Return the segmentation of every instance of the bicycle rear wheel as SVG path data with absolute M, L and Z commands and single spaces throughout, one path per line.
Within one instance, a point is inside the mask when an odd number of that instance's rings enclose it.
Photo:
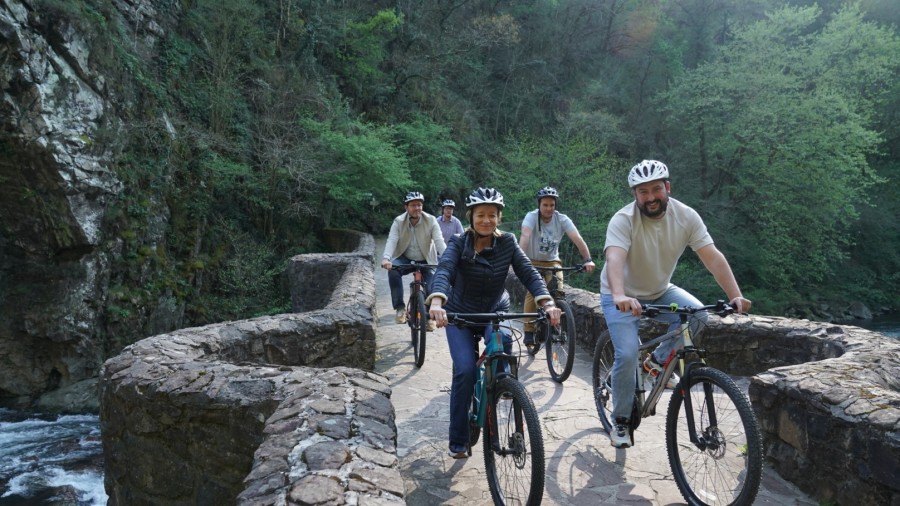
M 423 365 L 425 358 L 425 354 L 427 331 L 427 314 L 425 311 L 425 298 L 423 292 L 418 291 L 415 298 L 412 319 L 411 331 L 414 351 L 414 357 L 415 365 L 418 369 Z
M 544 448 L 538 413 L 523 385 L 513 378 L 507 377 L 497 381 L 489 401 L 483 445 L 486 473 L 492 498 L 495 505 L 519 505 L 536 506 L 542 502 L 545 476 Z
M 605 330 L 599 335 L 595 344 L 592 365 L 592 373 L 593 395 L 597 412 L 604 430 L 609 434 L 613 430 L 614 424 L 612 397 L 612 370 L 614 359 L 614 350 L 609 331 Z
M 576 339 L 574 315 L 569 304 L 564 299 L 557 299 L 555 303 L 563 313 L 558 329 L 548 325 L 549 331 L 547 335 L 546 353 L 549 371 L 553 380 L 559 383 L 564 382 L 571 373 L 574 362 Z
M 691 371 L 689 387 L 682 381 L 673 392 L 667 414 L 666 429 L 666 441 L 668 457 L 678 488 L 689 504 L 714 506 L 723 505 L 751 505 L 759 490 L 762 468 L 762 442 L 758 424 L 749 401 L 733 380 L 721 371 L 708 367 L 700 367 Z M 690 395 L 696 433 L 701 444 L 691 443 L 688 430 L 684 400 L 685 395 Z

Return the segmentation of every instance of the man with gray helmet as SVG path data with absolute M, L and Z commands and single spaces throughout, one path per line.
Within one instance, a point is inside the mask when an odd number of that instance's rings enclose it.
M 519 245 L 535 267 L 562 267 L 559 252 L 559 246 L 564 235 L 569 237 L 582 256 L 584 268 L 588 272 L 592 272 L 595 267 L 589 248 L 570 218 L 557 210 L 559 195 L 556 189 L 548 186 L 537 191 L 536 196 L 538 208 L 528 213 L 522 221 Z M 524 327 L 524 343 L 531 354 L 534 350 L 534 325 L 528 322 Z M 534 299 L 527 293 L 524 302 L 524 312 L 533 312 L 536 308 Z M 545 283 L 549 283 L 550 274 L 543 274 Z M 556 272 L 555 276 L 562 282 L 562 272 Z
M 611 446 L 626 448 L 634 445 L 628 430 L 635 387 L 634 365 L 639 352 L 638 324 L 641 316 L 641 304 L 673 304 L 695 306 L 703 305 L 692 294 L 670 282 L 679 259 L 688 246 L 696 253 L 738 312 L 749 312 L 752 303 L 743 296 L 725 256 L 717 249 L 699 214 L 693 209 L 670 196 L 669 170 L 664 163 L 654 160 L 644 160 L 630 169 L 627 179 L 635 200 L 618 211 L 609 222 L 604 249 L 606 261 L 601 273 L 601 304 L 615 351 L 612 373 L 612 399 L 615 427 L 611 435 Z M 644 367 L 651 376 L 656 376 L 681 344 L 677 338 L 660 344 L 644 362 Z M 678 315 L 662 315 L 656 319 L 669 323 L 669 330 L 674 330 L 679 324 Z M 679 381 L 674 374 L 667 386 L 672 387 Z M 697 313 L 702 319 L 706 313 Z
M 401 324 L 406 322 L 406 314 L 402 276 L 411 273 L 413 269 L 393 270 L 391 266 L 401 266 L 413 263 L 425 263 L 435 265 L 446 247 L 440 227 L 435 217 L 423 211 L 425 199 L 421 192 L 408 192 L 404 199 L 405 212 L 394 219 L 386 243 L 382 259 L 382 267 L 390 270 L 388 275 L 393 307 L 396 312 L 396 323 Z M 430 286 L 433 269 L 422 269 L 425 286 Z M 435 325 L 429 320 L 428 329 L 433 330 Z

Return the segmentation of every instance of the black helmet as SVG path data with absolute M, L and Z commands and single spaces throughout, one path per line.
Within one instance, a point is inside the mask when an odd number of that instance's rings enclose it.
M 419 192 L 412 191 L 412 192 L 407 193 L 404 199 L 404 204 L 408 203 L 415 200 L 420 200 L 424 203 L 425 199 L 423 195 Z
M 450 199 L 446 199 L 442 201 L 441 207 L 454 207 L 455 209 L 455 202 Z
M 556 189 L 548 186 L 546 186 L 537 191 L 536 196 L 537 200 L 539 201 L 543 198 L 547 197 L 551 197 L 558 201 L 559 195 Z
M 485 204 L 493 204 L 501 209 L 505 207 L 503 196 L 496 190 L 492 188 L 488 188 L 480 187 L 472 192 L 469 196 L 466 197 L 466 207 L 471 208 L 478 205 Z

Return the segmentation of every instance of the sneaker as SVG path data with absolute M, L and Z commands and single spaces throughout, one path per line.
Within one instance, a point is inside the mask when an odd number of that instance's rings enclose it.
M 429 319 L 426 328 L 427 332 L 434 332 L 436 328 L 436 324 L 434 320 Z
M 630 435 L 629 420 L 625 418 L 617 418 L 610 436 L 611 446 L 618 448 L 627 448 L 633 446 L 633 443 Z
M 395 322 L 398 324 L 402 324 L 406 323 L 407 319 L 406 318 L 406 313 L 405 309 L 401 308 L 396 311 L 396 315 Z
M 523 344 L 527 346 L 530 346 L 534 344 L 534 333 L 532 332 L 526 332 L 528 331 L 524 332 L 524 337 Z
M 663 370 L 663 366 L 656 362 L 655 358 L 651 352 L 644 361 L 643 366 L 644 371 L 648 373 L 649 377 L 654 381 Z M 680 378 L 677 373 L 673 372 L 666 384 L 666 388 L 671 389 L 675 388 L 680 380 Z
M 464 459 L 468 457 L 468 453 L 467 449 L 463 446 L 457 445 L 450 445 L 449 450 L 449 456 L 454 459 Z

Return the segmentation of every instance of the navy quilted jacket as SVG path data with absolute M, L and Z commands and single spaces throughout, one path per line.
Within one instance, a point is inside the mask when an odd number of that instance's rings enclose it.
M 510 266 L 525 286 L 534 296 L 536 302 L 551 298 L 543 279 L 520 248 L 514 234 L 504 233 L 498 237 L 494 237 L 492 247 L 486 248 L 480 253 L 476 253 L 473 248 L 473 233 L 468 231 L 462 235 L 452 237 L 443 254 L 431 282 L 429 300 L 435 296 L 442 296 L 446 301 L 443 307 L 450 312 L 474 313 L 479 312 L 494 312 L 504 292 L 504 286 Z

